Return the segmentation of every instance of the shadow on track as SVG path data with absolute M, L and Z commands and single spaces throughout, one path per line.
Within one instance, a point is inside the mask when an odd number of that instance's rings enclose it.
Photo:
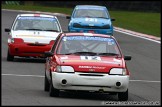
M 97 100 L 101 101 L 99 100 L 104 101 L 104 100 L 107 101 L 117 101 L 118 100 L 117 95 L 110 95 L 107 93 L 102 93 L 88 92 L 84 92 L 80 91 L 76 92 L 77 91 L 72 92 L 68 91 L 61 91 L 59 97 L 57 98 L 62 98 L 75 99 L 90 100 Z
M 13 61 L 7 61 L 7 58 L 4 58 L 3 56 L 2 61 L 7 62 L 20 62 L 33 63 L 45 63 L 46 61 L 46 59 L 44 58 L 31 58 L 19 57 L 15 57 Z

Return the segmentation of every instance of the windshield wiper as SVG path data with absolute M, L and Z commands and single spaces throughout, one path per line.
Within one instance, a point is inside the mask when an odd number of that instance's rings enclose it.
M 89 55 L 97 55 L 97 53 L 91 52 L 75 52 L 75 54 L 83 54 L 86 55 L 84 54 Z
M 50 30 L 43 30 L 45 31 L 49 31 L 56 32 L 60 32 L 57 30 L 52 30 L 48 29 Z
M 35 30 L 42 31 L 42 29 L 36 29 L 32 28 L 34 29 L 23 29 L 26 30 Z
M 103 56 L 101 55 L 106 56 L 118 56 L 120 54 L 114 53 L 99 53 L 96 55 L 100 55 Z
M 67 53 L 64 55 L 73 55 L 71 54 L 76 55 L 91 55 L 96 56 L 94 55 L 99 56 L 119 56 L 119 54 L 115 53 L 102 53 L 88 52 L 74 52 L 72 53 Z
M 97 55 L 97 53 L 91 52 L 75 52 L 73 53 L 67 53 L 64 55 L 69 55 L 73 54 L 78 55 Z
M 102 17 L 97 17 L 95 18 L 101 18 L 108 19 L 110 18 Z
M 60 54 L 63 55 L 71 55 L 76 53 L 66 53 L 64 54 Z

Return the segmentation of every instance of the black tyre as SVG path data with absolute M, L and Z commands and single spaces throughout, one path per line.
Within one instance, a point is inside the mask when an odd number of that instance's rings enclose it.
M 54 88 L 52 83 L 52 79 L 51 78 L 50 86 L 49 95 L 52 97 L 59 97 L 60 90 L 59 92 L 59 90 Z
M 49 91 L 50 85 L 50 84 L 46 76 L 46 75 L 45 73 L 44 84 L 44 91 Z
M 112 92 L 108 94 L 112 95 L 117 95 L 117 93 L 115 92 Z
M 7 61 L 13 61 L 14 57 L 15 56 L 13 56 L 9 53 L 9 49 L 8 52 L 7 57 Z
M 126 92 L 119 92 L 118 95 L 118 100 L 121 101 L 127 101 L 128 99 L 128 88 Z

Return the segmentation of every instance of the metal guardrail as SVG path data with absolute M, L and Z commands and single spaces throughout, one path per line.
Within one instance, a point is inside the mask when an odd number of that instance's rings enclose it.
M 20 5 L 20 1 L 5 1 L 5 4 L 8 5 Z

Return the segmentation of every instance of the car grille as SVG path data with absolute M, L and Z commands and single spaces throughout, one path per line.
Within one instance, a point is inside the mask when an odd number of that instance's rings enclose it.
M 108 74 L 106 73 L 105 73 L 93 72 L 95 71 L 91 72 L 86 71 L 84 72 L 76 71 L 74 72 L 78 72 L 80 76 L 96 76 L 101 77 L 106 75 L 104 74 Z
M 46 46 L 47 44 L 35 43 L 27 43 L 28 46 Z
M 86 26 L 82 25 L 78 24 L 79 23 L 75 23 L 74 22 L 73 27 L 80 28 L 93 29 L 110 29 L 110 26 L 109 25 L 99 26 L 92 26 L 84 25 Z
M 99 74 L 95 74 L 89 73 L 91 74 L 78 74 L 81 76 L 103 76 L 105 75 Z

